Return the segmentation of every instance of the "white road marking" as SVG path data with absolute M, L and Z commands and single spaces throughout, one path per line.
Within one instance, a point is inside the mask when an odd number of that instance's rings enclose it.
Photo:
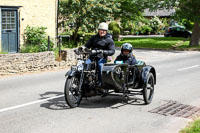
M 195 65 L 193 66 L 187 67 L 179 69 L 178 70 L 178 71 L 182 71 L 194 68 L 199 67 L 199 65 Z
M 39 103 L 53 99 L 62 97 L 65 95 L 58 95 L 60 96 L 56 96 L 48 98 L 35 101 L 23 104 L 15 106 L 2 109 L 0 109 L 0 113 L 11 110 L 23 107 L 31 105 L 38 103 Z

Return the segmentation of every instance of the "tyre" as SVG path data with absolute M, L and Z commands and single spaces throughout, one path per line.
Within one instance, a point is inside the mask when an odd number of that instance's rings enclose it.
M 80 103 L 82 99 L 82 93 L 80 89 L 79 91 L 79 80 L 78 78 L 74 76 L 74 77 L 67 78 L 66 81 L 64 91 L 65 99 L 68 105 L 72 108 L 73 108 L 77 107 Z
M 150 72 L 147 77 L 147 80 L 145 84 L 144 83 L 143 92 L 143 96 L 145 104 L 150 104 L 153 98 L 154 90 L 154 77 L 152 73 Z

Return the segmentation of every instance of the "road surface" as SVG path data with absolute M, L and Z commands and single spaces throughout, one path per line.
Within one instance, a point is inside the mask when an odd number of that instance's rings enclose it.
M 191 119 L 172 116 L 166 116 L 149 112 L 149 111 L 162 105 L 170 101 L 176 101 L 183 104 L 200 107 L 200 61 L 200 52 L 172 51 L 164 51 L 142 50 L 136 49 L 134 52 L 136 58 L 147 62 L 145 63 L 155 67 L 157 72 L 157 83 L 155 87 L 155 93 L 152 103 L 148 105 L 143 105 L 143 100 L 131 100 L 129 104 L 123 104 L 121 97 L 111 96 L 102 98 L 100 97 L 95 97 L 82 101 L 79 107 L 70 110 L 63 97 L 65 78 L 64 76 L 67 70 L 63 70 L 52 72 L 46 72 L 33 74 L 29 74 L 0 78 L 0 133 L 95 133 L 173 133 L 177 133 L 180 129 L 184 128 Z M 119 49 L 116 53 L 119 53 Z

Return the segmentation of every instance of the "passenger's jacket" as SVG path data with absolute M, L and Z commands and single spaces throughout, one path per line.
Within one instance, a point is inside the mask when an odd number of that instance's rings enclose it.
M 135 56 L 131 53 L 128 57 L 126 57 L 121 54 L 117 56 L 114 62 L 115 64 L 116 62 L 117 61 L 123 61 L 123 63 L 126 63 L 130 65 L 135 65 L 136 64 L 136 60 Z
M 93 50 L 103 50 L 103 55 L 101 54 L 98 55 L 99 58 L 103 58 L 107 59 L 107 56 L 112 56 L 115 52 L 115 46 L 114 41 L 113 41 L 111 36 L 107 33 L 104 37 L 100 37 L 99 34 L 92 36 L 85 45 L 85 47 L 89 48 Z

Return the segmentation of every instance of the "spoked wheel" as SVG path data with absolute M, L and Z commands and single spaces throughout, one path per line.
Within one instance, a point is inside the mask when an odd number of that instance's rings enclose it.
M 153 99 L 154 89 L 154 77 L 152 73 L 149 73 L 147 78 L 147 82 L 145 84 L 143 88 L 143 96 L 145 104 L 147 104 L 151 103 L 152 99 Z
M 67 78 L 65 85 L 64 92 L 66 101 L 68 105 L 72 108 L 73 108 L 77 107 L 80 103 L 82 99 L 82 93 L 83 92 L 79 91 L 78 87 L 79 89 L 79 79 L 76 77 L 70 77 L 72 78 Z

